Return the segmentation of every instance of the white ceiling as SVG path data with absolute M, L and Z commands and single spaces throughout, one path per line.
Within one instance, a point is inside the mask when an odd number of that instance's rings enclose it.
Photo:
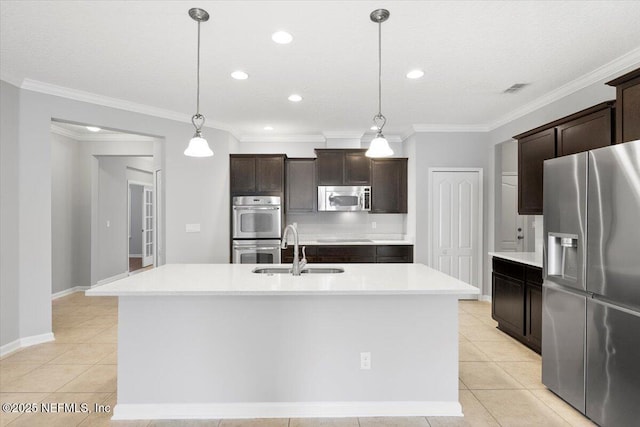
M 222 1 L 1 1 L 0 68 L 2 79 L 20 83 L 26 78 L 187 115 L 195 113 L 196 25 L 187 14 L 188 9 L 195 6 L 208 10 L 212 19 L 202 25 L 201 111 L 211 122 L 233 131 L 236 136 L 301 134 L 308 135 L 339 131 L 366 132 L 377 109 L 377 26 L 368 19 L 370 11 L 385 6 L 392 14 L 383 27 L 383 112 L 388 118 L 387 133 L 403 133 L 413 125 L 490 126 L 516 110 L 624 55 L 640 63 L 640 1 Z M 282 28 L 295 36 L 290 45 L 277 45 L 271 41 L 271 33 Z M 420 80 L 405 79 L 406 71 L 421 67 L 427 74 Z M 246 81 L 232 80 L 228 74 L 240 68 L 251 75 Z M 514 83 L 531 84 L 513 95 L 502 92 Z M 286 100 L 291 93 L 300 93 L 305 99 L 297 105 Z M 265 124 L 275 127 L 272 132 L 263 131 Z

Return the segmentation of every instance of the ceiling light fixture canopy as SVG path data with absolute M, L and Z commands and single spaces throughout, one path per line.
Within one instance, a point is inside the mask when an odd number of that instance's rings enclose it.
M 393 155 L 393 151 L 390 147 L 387 140 L 383 135 L 382 131 L 387 119 L 381 112 L 381 41 L 381 24 L 389 18 L 390 14 L 388 10 L 384 9 L 378 9 L 371 12 L 370 17 L 371 21 L 378 24 L 378 57 L 379 61 L 378 76 L 378 112 L 373 119 L 374 126 L 376 127 L 377 131 L 375 138 L 371 141 L 369 149 L 364 153 L 368 157 L 387 157 Z
M 205 138 L 203 138 L 201 130 L 205 122 L 205 117 L 199 112 L 200 98 L 200 26 L 201 22 L 205 22 L 209 20 L 209 15 L 205 10 L 198 8 L 193 8 L 189 10 L 189 16 L 198 23 L 197 40 L 197 91 L 196 114 L 192 116 L 191 121 L 195 128 L 195 134 L 191 139 L 188 146 L 184 152 L 185 155 L 191 157 L 209 157 L 214 155 Z

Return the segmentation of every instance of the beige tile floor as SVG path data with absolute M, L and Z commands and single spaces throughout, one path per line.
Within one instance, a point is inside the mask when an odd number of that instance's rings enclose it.
M 163 426 L 266 427 L 384 427 L 489 426 L 585 426 L 593 424 L 545 388 L 540 382 L 541 360 L 539 356 L 495 328 L 496 324 L 490 317 L 490 303 L 462 300 L 459 304 L 460 398 L 465 418 L 438 417 L 238 420 L 110 422 L 110 413 L 84 413 L 79 407 L 77 412 L 34 414 L 0 413 L 0 426 L 132 426 L 158 427 Z M 85 297 L 83 293 L 75 293 L 53 301 L 53 325 L 56 341 L 27 348 L 9 355 L 0 360 L 0 402 L 5 403 L 88 403 L 92 410 L 94 404 L 114 406 L 116 401 L 117 299 L 111 298 Z

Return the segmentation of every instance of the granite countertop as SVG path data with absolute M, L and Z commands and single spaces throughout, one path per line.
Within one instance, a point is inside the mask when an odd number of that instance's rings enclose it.
M 87 296 L 189 296 L 212 295 L 224 296 L 231 295 L 239 296 L 246 295 L 258 296 L 269 295 L 398 295 L 424 294 L 445 295 L 460 295 L 479 294 L 478 288 L 474 287 L 422 264 L 335 264 L 307 265 L 307 267 L 339 267 L 344 269 L 344 273 L 330 274 L 306 274 L 299 276 L 288 274 L 276 274 L 272 275 L 252 273 L 255 267 L 290 267 L 290 264 L 169 264 L 85 291 Z
M 534 252 L 489 252 L 489 255 L 496 257 L 529 265 L 536 267 L 542 268 L 543 266 L 542 254 Z

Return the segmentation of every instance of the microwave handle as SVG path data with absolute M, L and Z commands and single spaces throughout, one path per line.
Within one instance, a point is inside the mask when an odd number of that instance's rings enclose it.
M 361 209 L 364 211 L 370 211 L 371 209 L 371 195 L 370 191 L 365 191 L 360 194 L 361 202 Z

